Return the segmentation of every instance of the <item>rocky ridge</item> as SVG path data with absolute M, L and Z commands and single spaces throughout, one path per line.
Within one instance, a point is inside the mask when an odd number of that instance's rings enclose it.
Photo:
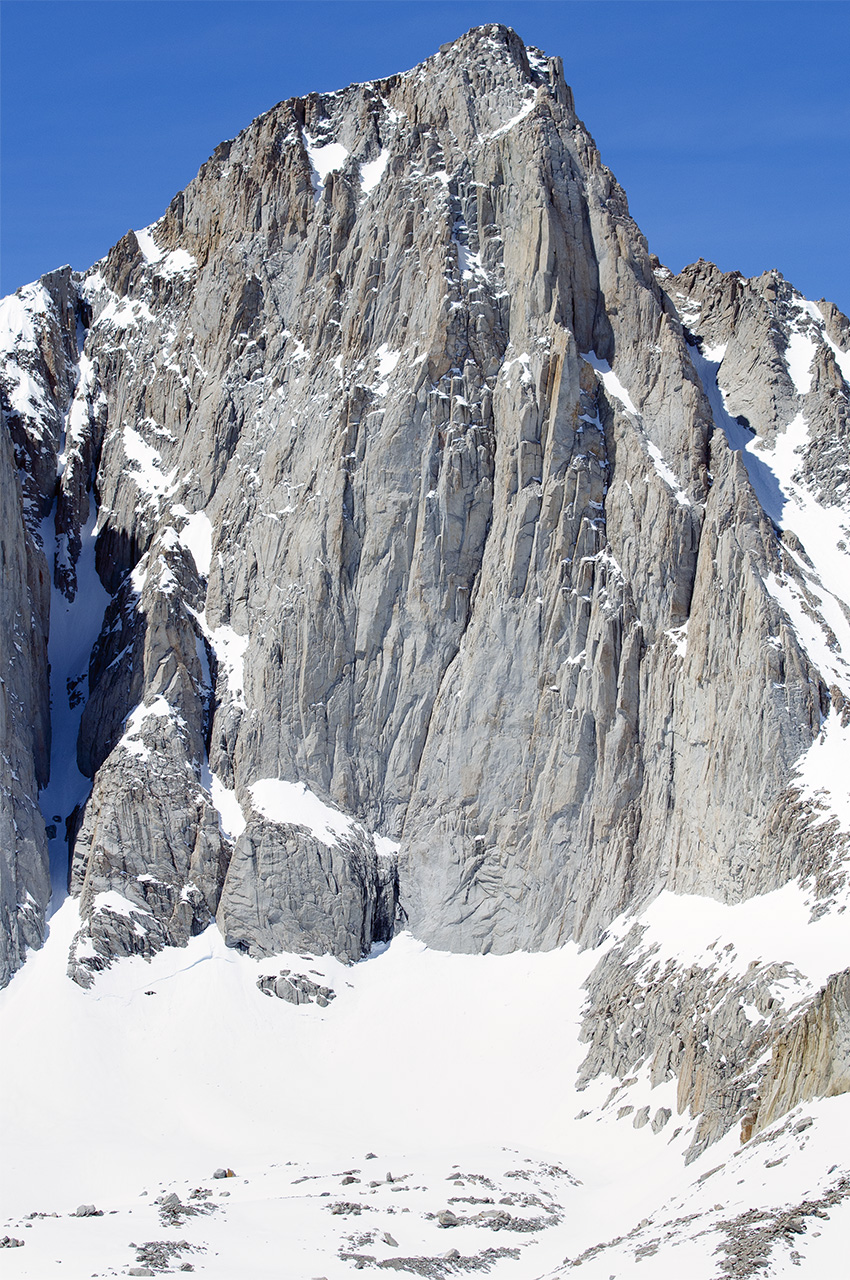
M 82 922 L 68 970 L 84 986 L 117 957 L 183 944 L 215 918 L 229 944 L 259 956 L 292 949 L 356 960 L 400 926 L 440 949 L 499 952 L 598 943 L 621 913 L 638 913 L 663 890 L 737 903 L 799 879 L 815 916 L 840 908 L 849 826 L 838 801 L 805 767 L 839 748 L 848 725 L 850 619 L 846 594 L 850 324 L 831 304 L 807 302 L 775 271 L 750 281 L 700 262 L 674 277 L 655 260 L 576 111 L 560 65 L 498 25 L 478 28 L 405 75 L 279 104 L 218 149 L 154 227 L 128 234 L 88 273 L 55 272 L 4 303 L 2 540 L 9 606 L 3 612 L 2 936 L 4 981 L 41 940 L 49 892 L 47 840 L 66 850 Z M 679 1107 L 700 1116 L 695 1152 L 751 1112 L 756 1096 L 788 1098 L 761 1062 L 772 1031 L 740 1013 L 750 1003 L 772 1019 L 771 982 L 795 977 L 781 956 L 740 978 L 670 962 L 647 978 L 637 930 L 610 947 L 588 984 L 586 1076 L 677 1078 Z M 90 651 L 65 673 L 52 660 L 53 760 L 46 674 L 49 622 L 63 609 L 96 627 Z M 67 799 L 60 813 L 36 807 L 47 778 Z M 57 735 L 57 706 L 65 700 L 75 731 Z M 95 570 L 106 611 L 92 607 Z

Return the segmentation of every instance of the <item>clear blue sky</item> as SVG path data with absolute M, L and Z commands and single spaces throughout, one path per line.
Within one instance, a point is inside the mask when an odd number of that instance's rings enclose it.
M 98 258 L 128 229 L 153 222 L 221 140 L 239 132 L 254 116 L 286 97 L 386 75 L 412 66 L 473 25 L 494 20 L 511 24 L 525 41 L 562 56 L 577 108 L 629 197 L 631 210 L 659 258 L 675 270 L 701 256 L 751 275 L 775 265 L 810 298 L 826 296 L 850 312 L 850 69 L 850 6 L 842 0 L 669 0 L 657 3 L 640 0 L 504 0 L 443 3 L 435 0 L 85 0 L 2 0 L 2 97 L 2 295 L 65 261 L 82 270 Z

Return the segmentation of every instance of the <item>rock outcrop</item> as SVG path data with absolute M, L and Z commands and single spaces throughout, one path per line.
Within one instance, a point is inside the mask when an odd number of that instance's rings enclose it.
M 850 1092 L 850 970 L 832 976 L 808 1007 L 775 1041 L 769 1065 L 760 1084 L 760 1092 L 742 1123 L 742 1139 L 746 1140 L 766 1128 L 801 1102 L 817 1097 L 828 1097 Z

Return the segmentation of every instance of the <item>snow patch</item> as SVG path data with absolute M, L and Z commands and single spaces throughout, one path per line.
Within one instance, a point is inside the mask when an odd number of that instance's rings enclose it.
M 193 255 L 183 249 L 173 250 L 167 253 L 156 245 L 152 232 L 160 225 L 160 221 L 134 233 L 147 265 L 154 267 L 157 275 L 167 278 L 189 273 L 197 268 L 197 262 Z
M 201 764 L 201 783 L 210 795 L 211 801 L 219 816 L 219 824 L 224 835 L 233 840 L 237 839 L 245 829 L 246 823 L 245 815 L 237 798 L 235 790 L 227 788 L 216 774 L 211 771 L 206 757 Z
M 608 362 L 596 356 L 595 352 L 591 351 L 582 355 L 582 359 L 592 367 L 600 376 L 606 391 L 618 401 L 628 413 L 635 417 L 642 426 L 642 419 L 628 392 L 610 366 Z M 691 506 L 690 500 L 680 485 L 674 473 L 667 463 L 660 449 L 647 436 L 646 447 L 656 472 L 672 491 L 678 504 L 682 506 Z
M 850 789 L 848 785 L 848 764 L 850 760 L 850 723 L 844 724 L 838 712 L 833 707 L 822 727 L 820 735 L 794 765 L 803 798 L 811 802 L 820 812 L 816 826 L 837 819 L 842 830 L 850 833 Z
M 184 522 L 177 536 L 180 542 L 192 555 L 199 574 L 208 578 L 211 564 L 213 529 L 208 517 L 202 510 L 189 515 L 184 506 L 178 504 L 172 508 L 172 515 L 184 518 Z
M 638 917 L 622 917 L 611 927 L 610 934 L 621 937 L 634 922 L 647 926 L 640 946 L 644 952 L 657 947 L 646 963 L 663 965 L 668 957 L 684 968 L 695 965 L 708 970 L 718 965 L 731 975 L 743 976 L 752 963 L 787 963 L 797 970 L 808 990 L 795 983 L 794 1000 L 819 989 L 833 973 L 847 967 L 847 925 L 837 910 L 811 920 L 813 901 L 796 880 L 778 889 L 730 906 L 702 895 L 677 894 L 665 889 Z M 731 951 L 715 945 L 719 940 L 722 945 L 732 943 Z
M 665 632 L 672 642 L 676 653 L 680 658 L 684 658 L 687 651 L 688 629 L 688 621 L 677 628 L 672 628 Z
M 343 167 L 349 155 L 348 151 L 342 144 L 335 142 L 321 144 L 314 142 L 305 129 L 303 134 L 307 153 L 311 167 L 311 178 L 316 204 L 320 201 L 328 174 Z
M 210 627 L 206 617 L 206 611 L 196 612 L 190 609 L 214 651 L 219 669 L 224 674 L 229 696 L 238 707 L 246 708 L 244 693 L 244 657 L 249 644 L 249 636 L 237 634 L 232 627 L 224 625 L 214 628 Z
M 32 284 L 22 288 L 15 294 L 0 301 L 0 356 L 10 357 L 3 367 L 9 402 L 14 411 L 22 417 L 38 418 L 45 414 L 52 416 L 52 407 L 41 383 L 26 369 L 21 367 L 20 356 L 36 357 L 40 350 L 38 334 L 53 308 L 51 297 L 41 284 Z
M 148 915 L 152 914 L 148 909 L 133 903 L 115 890 L 100 891 L 95 896 L 92 909 L 94 914 L 108 910 L 112 913 L 130 919 L 133 913 Z
M 154 499 L 172 494 L 177 487 L 178 468 L 174 468 L 167 476 L 161 469 L 161 454 L 134 428 L 125 424 L 123 431 L 123 442 L 124 452 L 128 462 L 135 463 L 136 469 L 130 469 L 128 473 L 142 492 Z
M 536 91 L 526 101 L 517 113 L 496 130 L 482 137 L 480 141 L 492 141 L 506 134 L 531 113 L 536 103 Z
M 593 368 L 601 377 L 606 390 L 620 402 L 627 411 L 636 417 L 640 416 L 626 389 L 612 369 L 609 363 L 596 356 L 594 351 L 589 351 L 580 357 Z
M 674 474 L 667 464 L 660 449 L 655 444 L 648 440 L 647 449 L 657 473 L 672 491 L 679 505 L 690 506 L 690 501 L 685 493 L 680 487 Z
M 455 239 L 457 251 L 459 269 L 463 280 L 471 280 L 476 278 L 488 282 L 489 278 L 481 260 L 480 252 L 472 252 L 467 244 Z
M 364 194 L 369 194 L 380 182 L 387 168 L 390 156 L 389 148 L 383 148 L 378 157 L 371 161 L 365 163 L 360 166 L 360 175 L 361 187 Z
M 119 330 L 125 330 L 135 327 L 140 321 L 153 322 L 154 317 L 146 303 L 137 299 L 119 298 L 113 294 L 99 313 L 93 327 L 105 325 L 110 325 Z
M 211 779 L 210 792 L 213 804 L 219 814 L 222 831 L 232 839 L 237 839 L 245 829 L 246 821 L 242 808 L 237 798 L 235 790 L 226 788 L 215 773 L 210 774 Z
M 811 368 L 817 345 L 808 334 L 795 330 L 789 336 L 789 342 L 785 355 L 786 365 L 798 394 L 804 395 L 811 390 L 812 374 Z
M 150 757 L 150 751 L 141 739 L 141 732 L 145 721 L 149 718 L 160 718 L 173 715 L 173 710 L 164 696 L 159 694 L 150 705 L 138 704 L 126 719 L 124 732 L 118 745 L 142 761 L 147 761 Z
M 835 615 L 828 620 L 848 631 L 847 621 L 834 598 L 824 593 L 817 596 L 813 590 L 809 593 L 818 607 L 817 613 L 793 578 L 779 578 L 771 573 L 764 577 L 765 588 L 781 606 L 797 634 L 800 643 L 814 664 L 828 681 L 850 690 L 850 666 L 835 645 L 833 636 L 824 624 L 824 618 L 818 614 Z M 846 647 L 842 652 L 850 652 Z
M 306 827 L 314 837 L 329 847 L 336 845 L 339 837 L 348 834 L 355 825 L 354 820 L 324 803 L 302 783 L 293 783 L 277 779 L 260 779 L 250 786 L 249 790 L 254 807 L 270 821 Z
M 770 576 L 765 585 L 787 611 L 813 661 L 848 693 L 850 669 L 841 655 L 850 653 L 850 625 L 847 614 L 850 598 L 850 524 L 841 506 L 822 506 L 799 476 L 800 467 L 811 440 L 805 416 L 799 412 L 771 445 L 748 431 L 729 413 L 718 380 L 720 348 L 701 354 L 696 347 L 690 347 L 690 355 L 711 404 L 715 422 L 723 429 L 731 448 L 740 452 L 754 491 L 764 511 L 780 528 L 792 531 L 801 542 L 814 568 L 814 574 L 800 557 L 795 557 L 809 594 L 837 641 L 837 649 L 819 621 L 813 619 L 811 606 L 794 583 Z
M 386 342 L 381 345 L 376 354 L 377 358 L 376 376 L 379 382 L 373 388 L 376 395 L 385 396 L 389 388 L 388 378 L 397 366 L 401 353 L 397 351 L 390 350 Z
M 134 233 L 140 249 L 147 264 L 156 266 L 162 259 L 165 253 L 156 245 L 152 234 L 153 228 L 159 224 L 155 223 Z
M 373 839 L 377 855 L 380 857 L 395 857 L 399 852 L 401 847 L 399 843 L 385 836 L 375 833 Z

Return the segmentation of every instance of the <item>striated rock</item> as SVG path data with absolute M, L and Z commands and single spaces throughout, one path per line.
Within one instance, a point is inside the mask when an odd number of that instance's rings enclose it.
M 779 1034 L 774 1043 L 770 1063 L 760 1083 L 760 1094 L 742 1125 L 742 1141 L 755 1135 L 802 1102 L 818 1097 L 830 1097 L 850 1091 L 850 970 L 833 975 L 804 1012 Z

